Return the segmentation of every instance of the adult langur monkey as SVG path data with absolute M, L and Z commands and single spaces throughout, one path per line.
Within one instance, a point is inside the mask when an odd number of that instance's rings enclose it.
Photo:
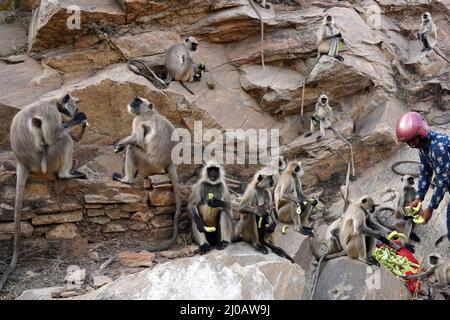
M 172 139 L 176 133 L 175 127 L 164 117 L 155 110 L 153 105 L 148 100 L 141 97 L 134 97 L 127 107 L 130 114 L 134 116 L 131 135 L 119 141 L 115 146 L 115 152 L 120 152 L 126 146 L 125 173 L 125 177 L 118 173 L 113 173 L 113 179 L 126 184 L 133 184 L 136 176 L 138 174 L 144 177 L 164 171 L 168 173 L 170 179 L 173 187 L 176 203 L 176 211 L 174 221 L 174 233 L 172 239 L 162 246 L 158 248 L 150 249 L 153 251 L 165 250 L 170 247 L 175 240 L 178 234 L 178 224 L 181 211 L 181 202 L 178 178 L 176 167 L 172 160 L 171 156 L 173 147 L 178 143 Z
M 306 226 L 309 216 L 317 202 L 315 199 L 309 201 L 304 195 L 301 186 L 300 178 L 304 173 L 300 162 L 290 162 L 285 170 L 280 177 L 274 192 L 275 205 L 279 221 L 286 223 L 294 223 L 295 230 L 303 235 L 312 236 L 314 235 L 312 229 Z
M 127 106 L 128 112 L 134 116 L 131 135 L 122 139 L 115 145 L 114 152 L 119 154 L 126 146 L 126 156 L 124 170 L 125 176 L 119 173 L 113 173 L 112 179 L 125 184 L 133 184 L 137 175 L 144 177 L 164 171 L 168 173 L 170 179 L 172 184 L 175 198 L 176 208 L 174 219 L 174 232 L 172 238 L 164 244 L 158 247 L 152 248 L 147 248 L 148 251 L 161 251 L 166 250 L 177 240 L 181 210 L 181 201 L 178 177 L 176 167 L 171 158 L 172 150 L 177 143 L 175 127 L 164 117 L 155 110 L 153 105 L 147 99 L 135 96 Z M 104 269 L 116 259 L 115 255 L 101 265 L 100 270 Z
M 422 22 L 420 27 L 420 31 L 417 33 L 417 37 L 421 42 L 423 46 L 422 52 L 428 51 L 432 51 L 437 42 L 437 30 L 436 26 L 432 20 L 431 13 L 427 12 L 421 16 L 421 18 Z
M 316 138 L 318 140 L 325 136 L 325 122 L 328 117 L 332 117 L 333 113 L 331 108 L 329 104 L 329 97 L 325 94 L 321 94 L 316 104 L 315 109 L 315 113 L 311 117 L 311 121 L 310 132 L 306 133 L 305 138 L 311 136 L 314 132 L 315 127 L 317 126 L 317 122 L 319 122 L 320 130 L 320 135 Z
M 57 102 L 56 106 L 49 103 L 43 103 L 26 107 L 16 114 L 12 122 L 10 134 L 11 147 L 17 159 L 17 169 L 16 174 L 17 178 L 14 213 L 15 228 L 13 256 L 9 267 L 0 280 L 0 291 L 3 287 L 9 276 L 14 270 L 17 264 L 19 253 L 21 230 L 21 217 L 23 197 L 26 182 L 29 174 L 48 175 L 53 175 L 60 179 L 86 179 L 86 174 L 72 170 L 73 143 L 69 130 L 78 125 L 86 125 L 86 115 L 78 110 L 77 100 L 68 94 L 63 97 L 62 102 Z M 62 121 L 61 112 L 72 119 L 66 122 Z
M 317 34 L 317 57 L 315 62 L 312 67 L 308 72 L 305 77 L 303 82 L 301 112 L 301 116 L 303 119 L 304 99 L 304 95 L 306 83 L 309 76 L 323 55 L 327 55 L 335 58 L 340 61 L 344 61 L 344 58 L 342 56 L 338 55 L 339 51 L 339 47 L 340 43 L 344 41 L 341 33 L 337 31 L 333 17 L 327 14 L 324 18 L 321 26 Z
M 200 246 L 198 250 L 201 256 L 211 250 L 211 246 L 215 246 L 216 249 L 221 250 L 225 249 L 234 238 L 233 224 L 231 214 L 232 206 L 230 194 L 224 179 L 225 173 L 222 167 L 215 162 L 208 162 L 203 168 L 200 180 L 193 186 L 189 200 L 188 209 L 192 218 L 192 228 L 194 241 Z
M 421 52 L 428 52 L 433 51 L 448 63 L 450 63 L 450 61 L 437 47 L 437 28 L 432 19 L 431 13 L 427 12 L 422 14 L 421 18 L 422 24 L 421 22 L 420 30 L 417 34 L 417 39 L 421 42 L 423 47 Z
M 195 94 L 184 84 L 185 81 L 194 82 L 195 67 L 196 69 L 193 59 L 193 53 L 197 50 L 198 46 L 198 42 L 195 38 L 191 36 L 181 43 L 173 45 L 169 48 L 165 56 L 165 67 L 167 74 L 166 78 L 164 81 L 167 86 L 171 81 L 175 80 L 180 82 L 183 87 L 193 95 Z
M 261 43 L 261 61 L 263 69 L 265 68 L 264 55 L 264 24 L 263 19 L 253 0 L 249 0 L 249 2 L 258 16 L 260 21 Z M 261 7 L 266 9 L 270 9 L 270 5 L 266 4 L 267 0 L 262 0 L 260 1 L 256 0 L 256 1 Z
M 436 280 L 430 287 L 429 295 L 432 299 L 434 289 L 442 289 L 450 285 L 450 261 L 445 259 L 438 253 L 431 253 L 428 257 L 428 266 L 423 272 L 419 274 L 403 276 L 404 279 L 417 279 L 422 280 L 427 279 L 434 275 Z M 441 292 L 447 301 L 449 298 L 449 294 L 445 292 Z
M 270 249 L 276 254 L 289 260 L 294 263 L 296 261 L 291 257 L 282 249 L 274 244 L 273 234 L 276 227 L 276 219 L 274 214 L 272 197 L 270 189 L 273 187 L 273 175 L 272 171 L 265 168 L 256 173 L 253 179 L 247 187 L 240 204 L 239 209 L 243 222 L 242 235 L 242 239 L 253 246 L 260 252 L 264 254 L 268 254 Z
M 416 199 L 417 191 L 413 184 L 415 184 L 414 177 L 409 175 L 405 175 L 400 179 L 403 183 L 402 189 L 400 191 L 396 209 L 388 207 L 382 207 L 376 210 L 375 216 L 379 222 L 385 227 L 404 234 L 405 236 L 405 242 L 404 246 L 409 250 L 414 253 L 414 246 L 408 243 L 410 237 L 413 241 L 420 242 L 421 240 L 413 231 L 415 224 L 413 220 L 415 216 L 412 214 L 414 209 L 410 208 L 410 204 Z M 382 210 L 387 210 L 395 212 L 395 225 L 390 225 L 384 222 L 378 215 Z

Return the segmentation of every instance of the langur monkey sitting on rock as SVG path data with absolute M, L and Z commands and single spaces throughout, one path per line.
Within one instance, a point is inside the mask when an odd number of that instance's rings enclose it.
M 316 104 L 315 109 L 315 113 L 311 115 L 311 128 L 310 132 L 306 133 L 304 137 L 310 137 L 314 132 L 315 128 L 319 123 L 320 129 L 320 135 L 316 138 L 318 140 L 325 136 L 325 123 L 326 119 L 333 116 L 332 110 L 329 104 L 329 97 L 325 94 L 321 94 Z
M 165 56 L 165 67 L 167 74 L 166 78 L 164 81 L 167 86 L 172 80 L 179 81 L 191 94 L 195 94 L 191 90 L 186 87 L 184 83 L 186 81 L 193 82 L 197 69 L 201 66 L 195 66 L 193 59 L 193 53 L 197 50 L 198 46 L 197 40 L 193 37 L 188 37 L 184 42 L 171 46 L 168 50 Z
M 420 31 L 417 33 L 417 37 L 421 42 L 423 46 L 422 52 L 428 51 L 432 51 L 437 42 L 437 30 L 436 26 L 433 21 L 431 15 L 431 13 L 427 12 L 423 14 L 421 18 L 422 22 L 420 27 Z
M 274 192 L 275 204 L 276 210 L 278 214 L 278 220 L 284 223 L 294 223 L 295 229 L 297 231 L 304 235 L 310 236 L 314 235 L 312 228 L 306 226 L 312 211 L 317 203 L 315 199 L 308 200 L 304 195 L 302 190 L 300 178 L 304 173 L 300 162 L 290 162 L 285 170 L 281 175 Z
M 321 27 L 317 35 L 318 39 L 318 53 L 316 63 L 322 55 L 327 55 L 335 58 L 340 61 L 344 61 L 344 58 L 342 56 L 338 55 L 340 42 L 343 41 L 342 34 L 337 31 L 333 17 L 328 14 L 324 19 Z
M 270 189 L 273 187 L 273 172 L 263 169 L 256 173 L 252 181 L 247 187 L 240 204 L 239 211 L 242 215 L 243 222 L 242 237 L 244 241 L 250 244 L 263 254 L 269 254 L 269 247 L 274 253 L 293 262 L 295 260 L 287 254 L 283 249 L 275 246 L 273 236 L 276 226 L 276 221 L 273 209 L 273 203 Z
M 78 125 L 85 125 L 87 119 L 84 113 L 78 111 L 77 100 L 68 94 L 54 105 L 47 103 L 37 104 L 25 107 L 13 118 L 10 131 L 11 147 L 17 159 L 17 169 L 16 173 L 17 179 L 14 212 L 15 230 L 13 257 L 9 267 L 0 280 L 0 290 L 2 289 L 8 277 L 14 270 L 18 261 L 21 231 L 20 226 L 24 192 L 27 179 L 29 174 L 48 175 L 53 175 L 60 179 L 86 179 L 86 174 L 72 170 L 73 141 L 69 130 Z M 66 122 L 62 121 L 61 113 L 65 114 L 72 119 Z
M 127 107 L 130 114 L 134 116 L 131 135 L 119 141 L 115 146 L 115 153 L 122 151 L 126 146 L 126 155 L 124 171 L 125 177 L 118 173 L 114 173 L 112 179 L 127 184 L 133 184 L 137 175 L 144 177 L 164 171 L 168 173 L 173 187 L 176 205 L 176 211 L 174 219 L 174 233 L 172 239 L 160 247 L 156 248 L 150 248 L 149 251 L 159 251 L 168 249 L 176 240 L 178 233 L 178 227 L 181 210 L 181 202 L 178 178 L 176 167 L 171 158 L 172 150 L 177 143 L 176 129 L 168 120 L 157 112 L 149 101 L 140 97 L 134 97 Z
M 431 253 L 428 257 L 428 266 L 424 272 L 418 275 L 409 275 L 402 277 L 405 279 L 417 279 L 422 280 L 427 279 L 434 275 L 436 281 L 432 284 L 429 293 L 430 297 L 432 297 L 434 289 L 441 289 L 449 285 L 450 285 L 450 261 L 445 259 L 438 253 Z M 442 291 L 442 293 L 446 300 L 450 298 L 448 293 Z
M 222 167 L 214 162 L 208 162 L 203 168 L 201 178 L 193 187 L 189 200 L 188 210 L 192 218 L 192 228 L 194 241 L 200 246 L 198 250 L 200 255 L 207 253 L 213 245 L 219 250 L 225 249 L 234 237 L 233 225 L 231 214 L 232 206 L 230 194 L 227 186 L 225 182 L 225 173 Z

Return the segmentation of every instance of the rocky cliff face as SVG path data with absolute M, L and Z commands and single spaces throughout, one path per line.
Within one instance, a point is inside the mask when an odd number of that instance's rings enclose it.
M 0 160 L 6 163 L 14 159 L 9 150 L 9 129 L 13 116 L 25 106 L 51 100 L 67 92 L 81 99 L 80 109 L 86 113 L 91 125 L 84 138 L 76 147 L 76 155 L 82 170 L 91 177 L 85 182 L 69 182 L 47 183 L 34 179 L 28 188 L 22 227 L 25 236 L 85 235 L 93 236 L 88 230 L 100 230 L 105 233 L 146 232 L 153 238 L 170 234 L 170 217 L 173 213 L 170 190 L 151 187 L 146 191 L 139 186 L 126 188 L 111 182 L 110 173 L 121 169 L 123 157 L 111 153 L 112 144 L 129 133 L 132 119 L 125 107 L 135 94 L 151 100 L 159 111 L 178 127 L 194 131 L 194 121 L 202 121 L 203 128 L 232 129 L 280 129 L 282 153 L 289 159 L 302 160 L 306 174 L 302 182 L 307 190 L 314 190 L 339 174 L 345 174 L 350 158 L 350 148 L 329 129 L 322 141 L 316 142 L 316 136 L 304 138 L 317 97 L 322 93 L 329 95 L 336 119 L 330 125 L 352 143 L 356 175 L 390 157 L 399 147 L 395 138 L 394 126 L 400 115 L 408 110 L 418 110 L 430 118 L 448 109 L 450 85 L 448 64 L 434 53 L 423 54 L 415 37 L 423 11 L 431 12 L 439 31 L 439 50 L 450 56 L 450 2 L 443 0 L 414 2 L 381 0 L 329 1 L 294 0 L 290 1 L 271 1 L 271 9 L 260 9 L 265 25 L 264 41 L 265 69 L 261 67 L 259 18 L 247 0 L 148 1 L 144 0 L 43 0 L 21 2 L 22 9 L 34 11 L 20 23 L 8 11 L 0 14 Z M 159 89 L 143 77 L 135 74 L 127 68 L 125 59 L 140 58 L 156 70 L 161 70 L 166 49 L 191 34 L 200 41 L 195 60 L 206 64 L 207 70 L 201 81 L 187 85 L 196 95 L 190 95 L 178 82 L 172 82 L 167 89 Z M 315 61 L 316 32 L 325 13 L 333 16 L 345 40 L 344 63 L 324 56 L 308 78 L 305 93 L 305 116 L 300 117 L 303 78 Z M 14 180 L 4 164 L 0 173 L 0 237 L 10 238 L 11 232 Z M 244 180 L 258 170 L 257 165 L 226 165 L 227 172 Z M 183 184 L 191 184 L 198 165 L 183 165 L 178 170 Z M 79 28 L 67 23 L 76 13 L 79 8 Z M 97 34 L 92 25 L 100 26 L 105 33 Z M 190 188 L 185 187 L 186 197 Z

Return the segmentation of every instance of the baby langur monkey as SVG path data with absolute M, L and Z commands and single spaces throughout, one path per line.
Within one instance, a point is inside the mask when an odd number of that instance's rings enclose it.
M 196 67 L 193 60 L 193 53 L 197 50 L 198 46 L 197 40 L 193 37 L 188 37 L 184 42 L 171 46 L 168 50 L 165 56 L 165 68 L 167 73 L 167 77 L 164 81 L 167 86 L 171 81 L 175 80 L 180 82 L 187 91 L 194 95 L 194 94 L 184 83 L 184 81 L 194 82 L 194 75 L 196 72 Z
M 422 273 L 418 275 L 409 275 L 402 277 L 405 279 L 416 279 L 423 280 L 429 278 L 434 275 L 436 281 L 431 285 L 429 294 L 432 298 L 434 288 L 435 289 L 442 289 L 450 284 L 450 261 L 443 258 L 440 254 L 436 253 L 431 253 L 428 258 L 428 268 Z M 449 294 L 445 292 L 441 292 L 447 301 L 450 297 Z
M 304 174 L 302 167 L 300 162 L 290 162 L 285 171 L 281 174 L 274 193 L 275 205 L 279 221 L 286 223 L 294 223 L 295 229 L 297 231 L 304 235 L 313 236 L 314 234 L 311 228 L 306 226 L 310 215 L 317 203 L 315 199 L 308 200 L 304 195 L 302 191 L 300 176 Z
M 203 168 L 201 178 L 193 187 L 189 200 L 188 209 L 192 217 L 192 228 L 194 241 L 200 246 L 198 250 L 201 256 L 211 250 L 211 246 L 215 246 L 219 250 L 225 249 L 234 237 L 234 234 L 231 213 L 232 206 L 230 194 L 227 186 L 225 182 L 225 173 L 223 168 L 215 162 L 208 162 Z
M 427 12 L 421 16 L 421 18 L 422 22 L 420 28 L 420 32 L 417 33 L 417 37 L 421 42 L 423 46 L 422 52 L 428 51 L 432 51 L 437 42 L 437 30 L 436 26 L 432 20 L 431 13 Z
M 267 247 L 271 249 L 276 254 L 289 260 L 294 263 L 294 259 L 287 254 L 283 249 L 275 246 L 273 236 L 276 226 L 276 220 L 274 215 L 272 198 L 270 189 L 273 187 L 273 174 L 264 168 L 256 173 L 252 181 L 247 187 L 240 204 L 239 211 L 242 215 L 243 222 L 242 237 L 244 241 L 250 244 L 263 254 L 269 254 Z
M 315 128 L 319 123 L 320 129 L 320 135 L 316 138 L 318 140 L 325 136 L 325 123 L 326 119 L 333 116 L 332 110 L 329 104 L 329 97 L 325 94 L 321 94 L 316 104 L 315 108 L 315 112 L 311 116 L 311 123 L 310 132 L 306 133 L 304 137 L 310 137 L 314 132 Z
M 337 32 L 334 20 L 332 16 L 328 15 L 324 19 L 321 27 L 318 33 L 318 53 L 316 61 L 318 61 L 322 55 L 327 55 L 335 58 L 340 61 L 344 61 L 344 58 L 342 56 L 338 55 L 340 42 L 343 41 L 342 34 L 339 32 Z

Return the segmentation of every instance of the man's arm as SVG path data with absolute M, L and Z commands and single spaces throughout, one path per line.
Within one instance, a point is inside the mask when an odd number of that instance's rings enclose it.
M 433 154 L 436 179 L 436 184 L 435 188 L 429 207 L 432 209 L 437 209 L 445 194 L 448 189 L 449 184 L 450 162 L 450 158 L 448 148 L 448 141 L 445 139 L 438 139 L 432 147 L 432 152 Z
M 419 176 L 418 187 L 417 198 L 419 198 L 421 202 L 422 201 L 423 201 L 428 190 L 431 182 L 432 174 L 432 169 L 428 160 L 423 151 L 419 151 L 420 163 L 420 172 Z

